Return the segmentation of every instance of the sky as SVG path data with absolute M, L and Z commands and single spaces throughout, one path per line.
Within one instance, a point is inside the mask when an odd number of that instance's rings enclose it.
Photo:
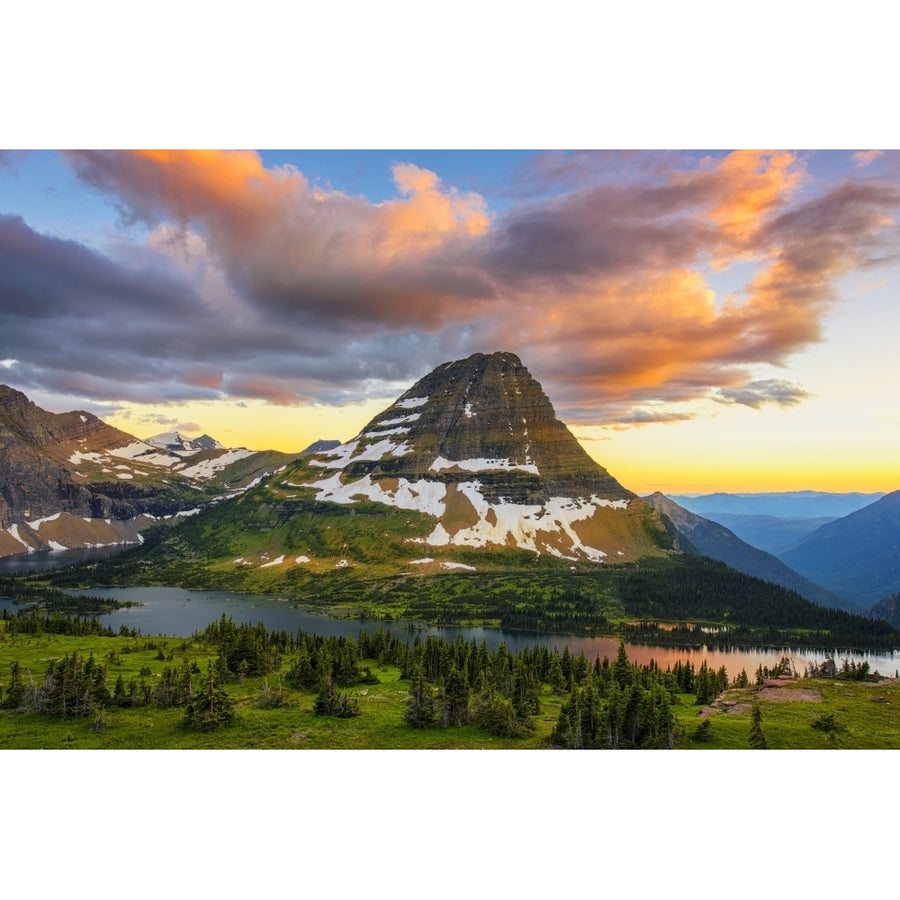
M 0 379 L 51 411 L 86 409 L 140 438 L 163 431 L 208 432 L 227 445 L 297 451 L 319 438 L 349 439 L 396 396 L 438 364 L 476 352 L 513 351 L 541 383 L 557 411 L 593 457 L 636 493 L 781 490 L 888 491 L 900 487 L 900 402 L 896 392 L 900 226 L 900 152 L 872 150 L 342 150 L 21 151 L 0 152 Z

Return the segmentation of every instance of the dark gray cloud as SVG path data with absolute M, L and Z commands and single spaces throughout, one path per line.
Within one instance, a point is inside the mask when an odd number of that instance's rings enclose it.
M 766 404 L 773 404 L 784 407 L 795 405 L 813 396 L 797 385 L 786 381 L 775 379 L 768 379 L 750 382 L 740 387 L 720 389 L 714 398 L 722 402 L 741 404 L 756 409 Z

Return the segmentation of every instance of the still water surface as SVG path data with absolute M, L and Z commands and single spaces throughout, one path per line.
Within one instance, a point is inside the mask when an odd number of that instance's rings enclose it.
M 37 551 L 30 553 L 17 554 L 0 558 L 0 574 L 14 575 L 19 574 L 28 574 L 49 569 L 57 568 L 86 560 L 105 558 L 122 552 L 128 545 L 115 544 L 87 549 Z
M 283 596 L 244 594 L 222 591 L 193 591 L 169 587 L 130 587 L 126 588 L 97 588 L 76 592 L 142 604 L 100 616 L 101 621 L 116 630 L 123 624 L 144 634 L 161 634 L 188 637 L 225 613 L 236 622 L 261 623 L 271 630 L 302 631 L 329 636 L 356 636 L 361 632 L 385 628 L 402 639 L 413 640 L 416 634 L 440 636 L 452 641 L 460 636 L 467 641 L 485 642 L 493 650 L 501 641 L 514 651 L 541 644 L 561 652 L 567 646 L 572 654 L 583 652 L 591 662 L 597 657 L 615 659 L 619 642 L 615 637 L 590 637 L 476 627 L 427 626 L 418 623 L 361 621 L 354 619 L 337 619 L 301 608 L 290 598 Z M 709 646 L 699 649 L 690 649 L 626 644 L 629 659 L 642 665 L 653 659 L 664 668 L 680 660 L 690 660 L 698 667 L 704 659 L 716 669 L 724 665 L 730 677 L 737 676 L 743 667 L 751 677 L 759 665 L 772 667 L 788 655 L 801 675 L 806 664 L 824 660 L 824 651 L 797 649 L 774 650 L 749 648 L 728 649 Z M 876 652 L 865 654 L 836 650 L 833 655 L 839 664 L 845 657 L 856 662 L 869 661 L 870 670 L 893 676 L 900 666 L 900 653 Z M 16 610 L 9 600 L 0 599 L 0 609 Z

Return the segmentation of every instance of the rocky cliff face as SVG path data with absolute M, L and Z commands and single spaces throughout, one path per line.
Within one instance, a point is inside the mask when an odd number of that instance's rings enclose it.
M 20 392 L 0 384 L 0 555 L 57 547 L 77 547 L 108 541 L 112 521 L 126 522 L 144 514 L 163 518 L 194 508 L 218 494 L 233 492 L 259 474 L 249 458 L 256 456 L 268 463 L 271 456 L 242 449 L 228 451 L 221 447 L 175 451 L 153 447 L 83 411 L 55 414 L 42 409 Z M 241 466 L 239 483 L 213 487 L 211 481 L 236 463 Z M 130 527 L 121 526 L 116 533 L 131 535 Z M 85 519 L 96 524 L 86 527 Z
M 63 511 L 84 516 L 124 518 L 137 513 L 129 507 L 97 493 L 76 479 L 64 461 L 78 447 L 121 446 L 130 442 L 127 436 L 86 412 L 55 414 L 44 411 L 23 394 L 0 384 L 0 527 Z
M 303 486 L 315 489 L 318 500 L 349 504 L 365 499 L 427 513 L 438 521 L 425 543 L 433 547 L 521 547 L 571 560 L 620 561 L 658 552 L 672 544 L 655 511 L 619 484 L 605 469 L 590 458 L 564 424 L 558 420 L 546 394 L 514 353 L 500 352 L 444 363 L 415 384 L 350 442 L 309 459 Z
M 108 425 L 92 414 L 84 411 L 76 411 L 58 414 L 47 412 L 28 399 L 26 395 L 5 385 L 0 385 L 0 425 L 24 442 L 42 450 L 54 457 L 63 457 L 70 445 L 86 445 L 85 449 L 90 450 L 100 446 L 109 449 L 126 445 L 134 441 L 133 437 Z
M 359 438 L 357 455 L 365 456 L 367 449 L 394 435 L 401 435 L 408 452 L 376 460 L 352 461 L 345 469 L 349 475 L 379 472 L 405 477 L 430 477 L 439 471 L 443 478 L 472 471 L 476 460 L 482 482 L 488 489 L 505 490 L 507 498 L 527 502 L 543 502 L 554 496 L 627 500 L 636 496 L 622 487 L 606 470 L 591 459 L 557 415 L 542 388 L 514 353 L 478 354 L 439 366 L 403 394 L 394 405 L 371 421 Z

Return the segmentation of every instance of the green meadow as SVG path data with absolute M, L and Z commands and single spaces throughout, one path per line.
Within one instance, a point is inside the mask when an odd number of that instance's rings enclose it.
M 221 677 L 219 688 L 226 693 L 232 713 L 229 721 L 204 730 L 187 724 L 184 705 L 159 703 L 159 685 L 177 672 L 189 674 L 196 695 L 222 654 L 205 636 L 182 638 L 92 634 L 12 633 L 8 621 L 0 624 L 0 699 L 0 748 L 7 749 L 546 749 L 564 745 L 555 734 L 562 710 L 586 689 L 572 687 L 575 679 L 590 679 L 590 671 L 573 658 L 567 684 L 553 684 L 556 663 L 550 658 L 548 681 L 535 678 L 535 706 L 518 732 L 485 726 L 473 686 L 470 693 L 472 716 L 458 724 L 443 724 L 440 715 L 422 727 L 411 727 L 406 718 L 414 679 L 384 651 L 355 661 L 368 678 L 338 690 L 355 712 L 346 716 L 316 714 L 321 687 L 292 686 L 290 679 L 298 655 L 286 653 L 263 674 L 234 671 Z M 671 746 L 682 749 L 749 749 L 755 703 L 760 725 L 768 749 L 900 749 L 900 684 L 897 680 L 857 681 L 838 678 L 768 679 L 768 685 L 735 687 L 733 672 L 730 682 L 713 700 L 698 704 L 697 694 L 671 689 L 665 708 L 671 712 Z M 16 663 L 21 690 L 34 693 L 43 685 L 49 666 L 65 659 L 91 660 L 90 668 L 100 673 L 110 698 L 76 714 L 21 711 L 7 704 Z M 116 683 L 143 686 L 130 706 L 119 691 L 120 706 L 113 702 Z M 484 664 L 496 672 L 496 656 L 489 656 Z M 483 696 L 493 690 L 481 680 Z M 612 673 L 622 661 L 609 665 Z

